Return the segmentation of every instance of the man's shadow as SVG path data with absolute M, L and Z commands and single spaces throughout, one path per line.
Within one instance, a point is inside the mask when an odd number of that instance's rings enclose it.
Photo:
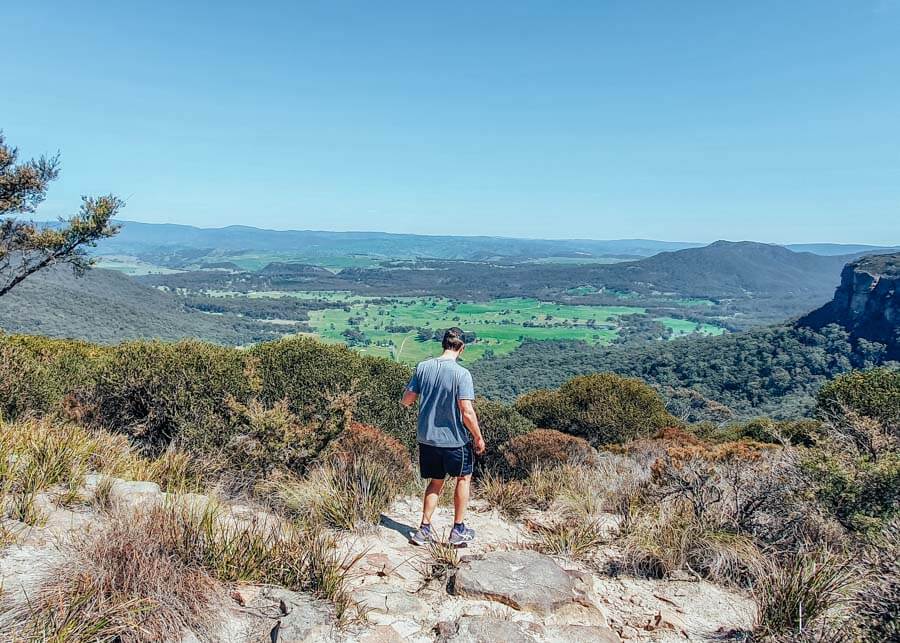
M 409 539 L 412 533 L 416 531 L 415 527 L 402 523 L 396 521 L 382 514 L 380 520 L 380 525 L 392 530 L 402 535 L 405 539 Z

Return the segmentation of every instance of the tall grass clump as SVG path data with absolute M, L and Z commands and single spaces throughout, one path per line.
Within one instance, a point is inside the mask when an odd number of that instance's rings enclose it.
M 116 513 L 102 531 L 76 540 L 68 547 L 66 562 L 48 571 L 38 593 L 8 619 L 8 631 L 0 632 L 17 640 L 83 642 L 118 640 L 127 643 L 178 640 L 186 628 L 202 634 L 209 624 L 210 607 L 215 601 L 216 583 L 206 571 L 174 556 L 159 536 L 158 525 L 151 514 L 126 515 Z
M 525 484 L 518 480 L 506 480 L 496 474 L 488 472 L 481 476 L 477 483 L 475 492 L 477 497 L 485 500 L 492 508 L 496 509 L 507 518 L 515 519 L 522 515 L 530 506 L 528 490 Z
M 900 640 L 900 517 L 895 517 L 885 525 L 881 532 L 873 536 L 863 552 L 862 561 L 868 573 L 868 579 L 860 587 L 854 603 L 854 612 L 860 626 L 861 638 L 868 643 Z
M 664 579 L 677 571 L 686 572 L 698 577 L 726 584 L 748 587 L 762 574 L 764 557 L 752 539 L 700 520 L 684 508 L 670 507 L 647 507 L 620 531 L 619 540 L 626 566 L 639 576 Z
M 797 640 L 809 632 L 830 630 L 830 622 L 838 622 L 851 603 L 854 590 L 859 580 L 859 570 L 846 558 L 830 552 L 815 549 L 767 565 L 767 571 L 757 581 L 753 589 L 753 593 L 758 609 L 753 636 L 762 640 Z
M 570 520 L 564 520 L 550 525 L 533 525 L 532 530 L 537 540 L 536 548 L 545 553 L 580 560 L 587 559 L 601 546 L 606 542 L 602 527 L 598 521 Z

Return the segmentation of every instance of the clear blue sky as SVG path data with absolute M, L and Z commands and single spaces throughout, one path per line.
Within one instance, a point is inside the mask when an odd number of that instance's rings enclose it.
M 247 224 L 261 227 L 550 237 L 645 238 L 703 241 L 726 239 L 900 243 L 900 0 L 689 2 L 641 1 L 416 3 L 328 2 L 58 2 L 5 2 L 1 16 L 5 54 L 0 126 L 26 156 L 61 150 L 64 172 L 38 218 L 71 213 L 80 194 L 113 192 L 129 199 L 124 219 L 212 226 Z

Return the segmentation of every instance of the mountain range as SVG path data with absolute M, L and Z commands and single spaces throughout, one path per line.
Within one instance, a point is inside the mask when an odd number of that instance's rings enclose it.
M 301 230 L 270 230 L 246 226 L 231 226 L 220 228 L 203 228 L 178 224 L 154 224 L 122 220 L 122 229 L 118 235 L 100 243 L 96 251 L 99 255 L 131 255 L 147 260 L 160 256 L 186 264 L 211 261 L 239 253 L 290 253 L 309 258 L 339 257 L 362 255 L 377 258 L 411 259 L 418 258 L 489 261 L 505 260 L 520 261 L 549 258 L 589 259 L 594 258 L 641 258 L 663 252 L 705 246 L 696 242 L 677 242 L 640 239 L 597 240 L 583 239 L 546 240 L 480 236 L 435 236 L 373 232 L 336 232 Z M 793 244 L 785 246 L 792 250 L 824 255 L 840 255 L 887 250 L 892 248 L 854 244 Z

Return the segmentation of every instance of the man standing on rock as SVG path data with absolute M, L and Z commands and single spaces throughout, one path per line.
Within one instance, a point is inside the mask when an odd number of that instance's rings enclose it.
M 409 407 L 420 397 L 417 436 L 421 477 L 429 479 L 425 494 L 420 528 L 410 536 L 411 543 L 425 545 L 435 540 L 431 519 L 447 476 L 457 477 L 454 499 L 455 519 L 448 541 L 453 545 L 462 546 L 474 540 L 474 530 L 465 526 L 464 518 L 470 492 L 470 485 L 474 464 L 474 454 L 483 454 L 486 446 L 482 436 L 473 403 L 475 397 L 472 376 L 468 370 L 456 362 L 465 348 L 463 331 L 455 327 L 445 331 L 442 342 L 443 352 L 441 356 L 426 360 L 418 364 L 402 398 L 402 405 Z

